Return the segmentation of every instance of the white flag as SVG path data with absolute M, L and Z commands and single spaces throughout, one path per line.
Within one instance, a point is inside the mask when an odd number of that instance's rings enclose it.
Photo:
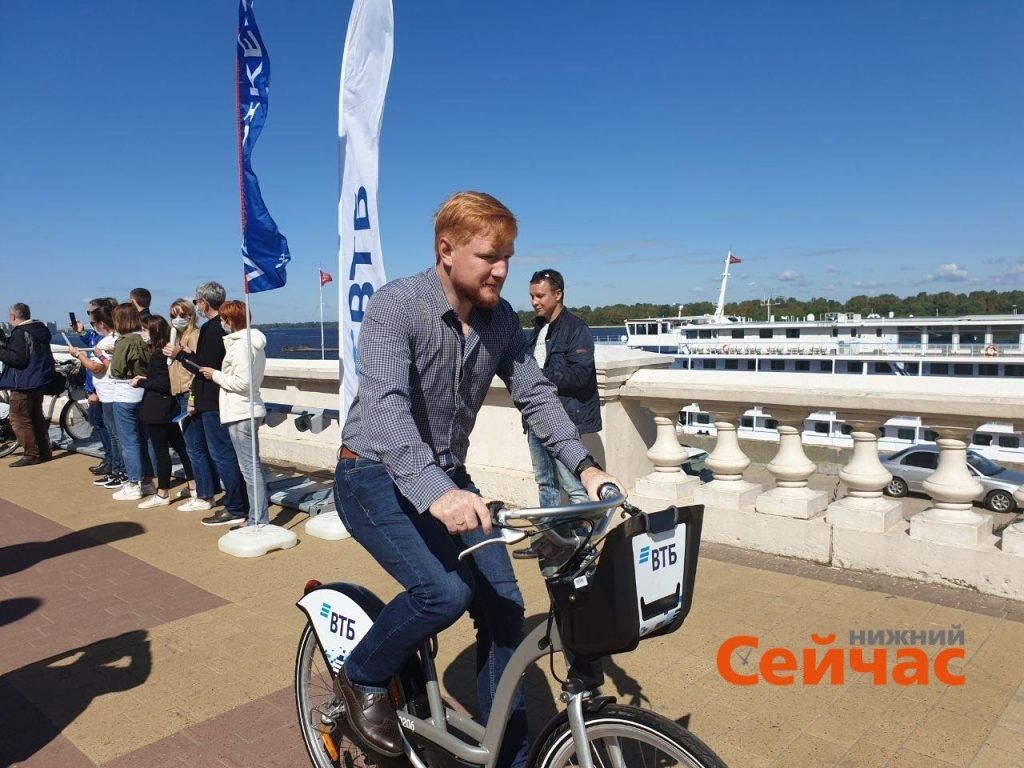
M 343 426 L 358 387 L 358 355 L 356 343 L 366 304 L 373 292 L 386 282 L 380 239 L 378 209 L 378 153 L 383 111 L 393 54 L 393 12 L 391 0 L 355 0 L 350 15 L 341 69 L 339 100 L 340 192 L 338 212 L 340 293 L 339 309 L 340 373 L 340 418 Z

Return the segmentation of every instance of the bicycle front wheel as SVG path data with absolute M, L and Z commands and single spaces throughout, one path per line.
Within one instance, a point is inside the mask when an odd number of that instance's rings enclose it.
M 63 431 L 74 440 L 85 440 L 93 434 L 93 427 L 88 418 L 88 402 L 71 399 L 65 404 L 60 415 L 60 425 Z
M 725 768 L 725 763 L 706 745 L 682 726 L 655 713 L 637 708 L 612 704 L 604 707 L 600 711 L 584 715 L 586 734 L 591 746 L 591 752 L 595 768 Z M 555 729 L 538 751 L 532 768 L 576 768 L 580 763 L 567 719 Z

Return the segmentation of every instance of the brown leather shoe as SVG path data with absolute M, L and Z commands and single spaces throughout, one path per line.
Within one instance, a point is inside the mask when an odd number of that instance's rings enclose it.
M 355 688 L 348 679 L 343 665 L 334 681 L 334 692 L 344 703 L 348 722 L 356 735 L 369 748 L 385 756 L 396 757 L 403 755 L 403 744 L 398 719 L 389 697 L 386 693 L 365 693 Z

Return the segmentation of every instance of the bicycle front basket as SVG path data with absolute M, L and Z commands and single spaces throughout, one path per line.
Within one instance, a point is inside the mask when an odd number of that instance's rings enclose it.
M 596 568 L 590 578 L 578 576 L 548 583 L 563 644 L 572 653 L 588 657 L 609 655 L 634 650 L 641 640 L 673 632 L 681 626 L 691 607 L 701 533 L 703 505 L 679 508 L 671 507 L 658 512 L 641 514 L 628 519 L 606 537 Z

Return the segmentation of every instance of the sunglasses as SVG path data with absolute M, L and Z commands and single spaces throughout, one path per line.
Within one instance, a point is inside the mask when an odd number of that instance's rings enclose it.
M 559 290 L 564 290 L 563 280 L 560 274 L 551 270 L 544 270 L 534 272 L 530 280 L 531 284 L 546 280 L 555 288 Z

